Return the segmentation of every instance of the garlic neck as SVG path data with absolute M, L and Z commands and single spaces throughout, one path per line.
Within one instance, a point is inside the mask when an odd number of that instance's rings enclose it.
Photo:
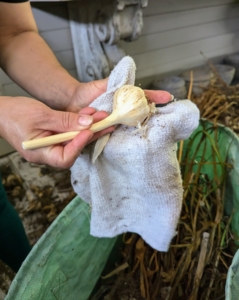
M 112 112 L 108 117 L 92 125 L 90 129 L 91 131 L 96 132 L 100 131 L 114 125 L 119 124 L 119 120 L 116 113 Z

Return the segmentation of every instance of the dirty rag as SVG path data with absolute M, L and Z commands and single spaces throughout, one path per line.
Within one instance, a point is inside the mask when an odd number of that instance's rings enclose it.
M 197 127 L 199 123 L 199 111 L 195 104 L 188 100 L 181 100 L 156 109 L 156 113 L 148 120 L 147 128 L 144 133 L 134 127 L 119 125 L 112 134 L 103 151 L 93 165 L 91 159 L 94 147 L 90 144 L 77 159 L 71 169 L 71 179 L 74 190 L 82 199 L 92 205 L 90 234 L 97 237 L 112 237 L 127 232 L 133 232 L 138 234 L 153 248 L 159 251 L 167 251 L 174 236 L 181 211 L 183 190 L 179 164 L 177 158 L 177 142 L 188 138 Z M 110 74 L 107 92 L 93 102 L 92 106 L 100 110 L 105 110 L 110 113 L 112 109 L 113 93 L 124 84 L 134 84 L 136 67 L 132 57 L 124 57 Z

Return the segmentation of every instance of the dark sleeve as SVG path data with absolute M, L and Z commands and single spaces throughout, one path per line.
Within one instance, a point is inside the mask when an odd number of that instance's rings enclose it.
M 0 2 L 11 3 L 20 3 L 27 2 L 30 0 L 0 0 Z

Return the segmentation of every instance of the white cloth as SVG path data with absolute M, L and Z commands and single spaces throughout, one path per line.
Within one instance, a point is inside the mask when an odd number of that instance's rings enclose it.
M 90 233 L 94 236 L 101 237 L 112 237 L 125 232 L 136 232 L 153 248 L 160 251 L 167 251 L 174 235 L 181 211 L 183 189 L 179 166 L 176 155 L 178 141 L 188 138 L 194 129 L 198 126 L 199 118 L 199 109 L 188 99 L 171 103 L 164 107 L 158 108 L 156 112 L 148 121 L 146 135 L 144 136 L 134 128 L 120 124 L 112 134 L 105 148 L 94 164 L 90 163 L 93 150 L 92 146 L 88 147 L 78 158 L 72 168 L 72 184 L 75 191 L 83 200 L 91 204 L 92 208 Z M 111 105 L 114 87 L 119 87 L 124 84 L 133 84 L 135 68 L 132 58 L 125 57 L 116 67 L 110 76 L 108 91 L 103 95 L 94 101 L 93 106 L 102 109 L 107 106 L 106 110 L 110 113 L 109 101 Z M 123 70 L 129 70 L 125 72 L 131 75 L 126 77 Z M 132 66 L 127 69 L 125 65 Z

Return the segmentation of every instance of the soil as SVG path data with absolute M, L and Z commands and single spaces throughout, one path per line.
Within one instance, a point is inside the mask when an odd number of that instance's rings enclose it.
M 20 157 L 18 153 L 14 153 L 9 156 L 0 159 L 0 168 L 3 184 L 8 195 L 8 199 L 17 211 L 22 221 L 31 245 L 33 246 L 45 232 L 50 225 L 65 207 L 76 195 L 72 189 L 69 170 L 56 169 L 43 165 L 30 164 Z M 0 300 L 4 299 L 4 295 L 7 293 L 12 281 L 16 274 L 6 265 L 0 260 Z

